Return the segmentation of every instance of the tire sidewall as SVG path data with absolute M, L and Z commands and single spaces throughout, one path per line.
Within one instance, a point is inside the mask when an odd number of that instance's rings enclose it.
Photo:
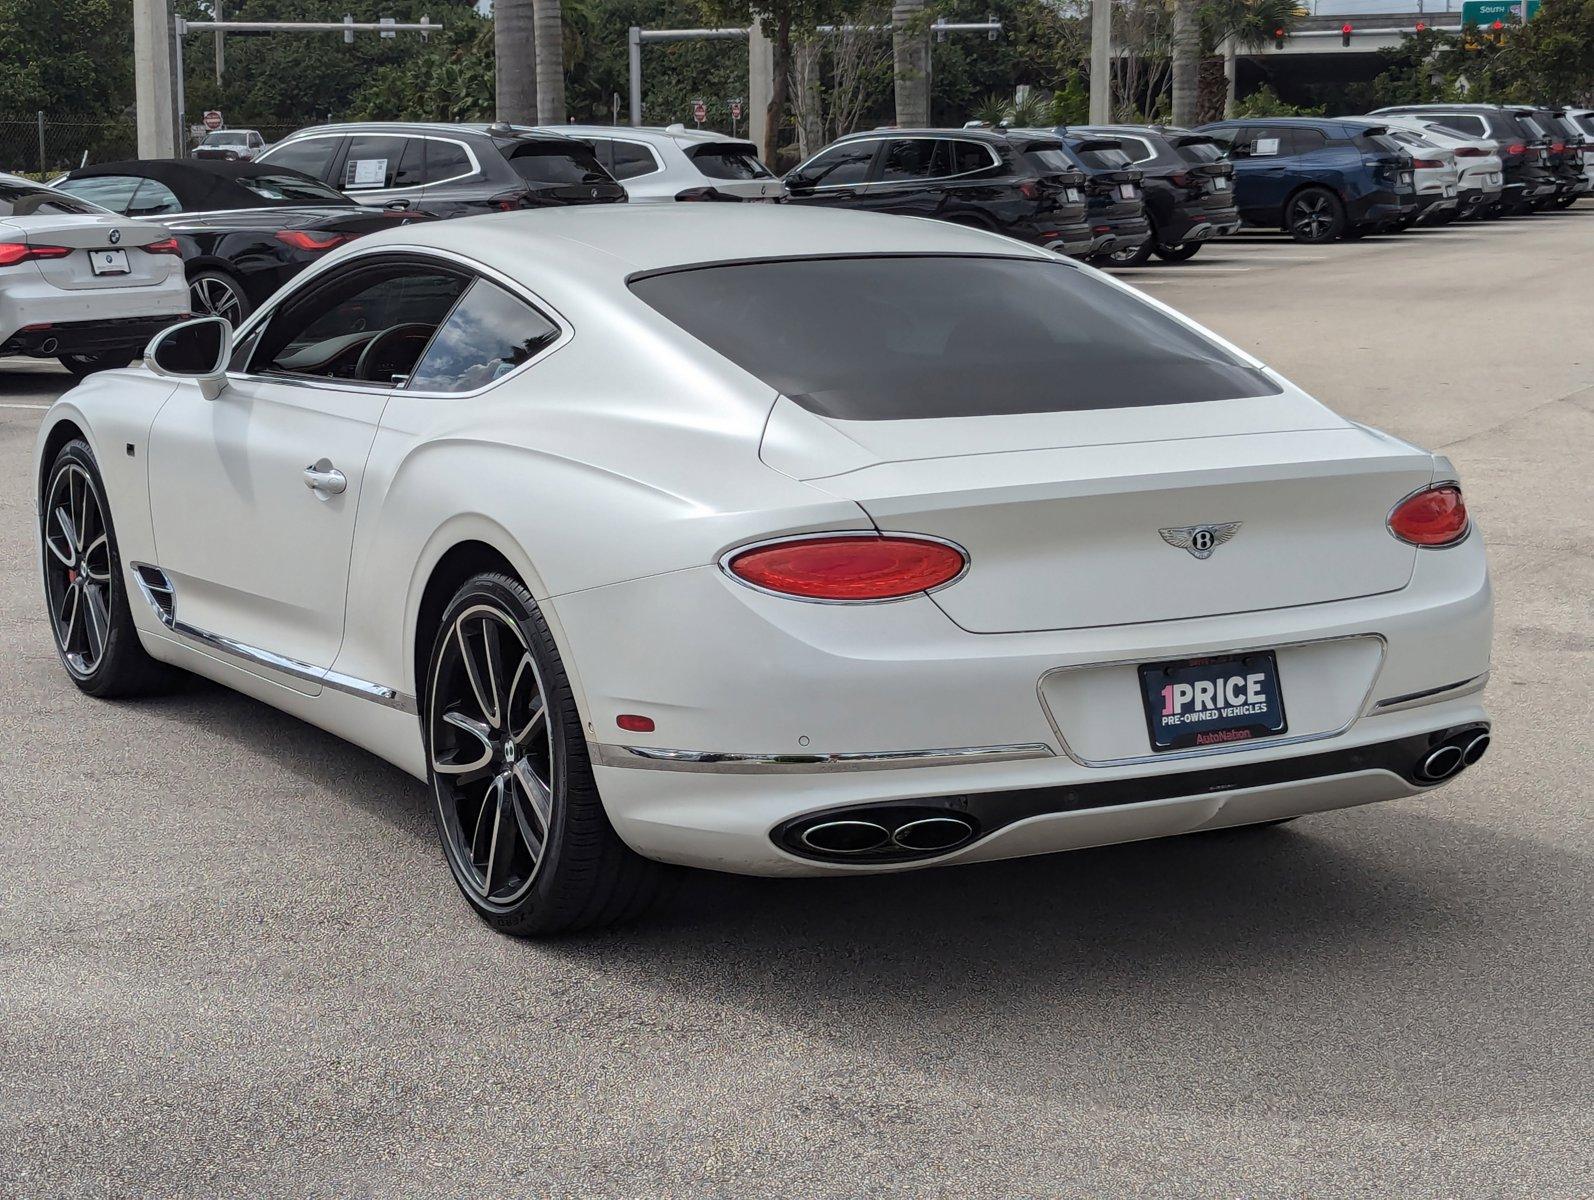
M 1342 205 L 1329 189 L 1319 187 L 1308 187 L 1290 197 L 1285 210 L 1285 229 L 1295 241 L 1310 245 L 1325 244 L 1336 240 L 1344 234 L 1346 226 L 1346 216 Z M 1304 238 L 1296 232 L 1293 219 L 1294 210 L 1301 201 L 1313 195 L 1321 195 L 1329 200 L 1332 219 L 1329 231 L 1319 238 Z
M 120 652 L 124 635 L 136 637 L 127 607 L 125 580 L 109 499 L 91 447 L 81 439 L 74 439 L 61 448 L 52 464 L 41 493 L 39 526 L 40 583 L 51 625 L 51 641 L 63 668 L 78 687 L 94 695 L 115 672 L 115 661 Z M 108 582 L 107 610 L 109 615 L 106 647 L 93 671 L 85 675 L 75 670 L 67 660 L 55 630 L 52 604 L 46 573 L 49 569 L 50 552 L 45 543 L 49 518 L 48 501 L 60 476 L 68 465 L 77 465 L 85 471 L 95 488 L 107 536 Z

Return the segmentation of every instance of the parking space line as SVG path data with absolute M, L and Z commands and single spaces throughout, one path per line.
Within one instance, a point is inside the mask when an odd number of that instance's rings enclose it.
M 46 410 L 52 406 L 48 404 L 8 403 L 0 402 L 0 408 L 8 409 L 29 410 L 41 411 Z

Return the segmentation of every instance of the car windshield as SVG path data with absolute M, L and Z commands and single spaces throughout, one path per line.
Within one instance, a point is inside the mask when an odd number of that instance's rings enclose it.
M 1278 394 L 1278 386 L 1214 342 L 1125 290 L 1066 263 L 1030 258 L 922 255 L 765 261 L 682 269 L 638 277 L 629 285 L 639 298 L 681 328 L 805 408 L 824 417 L 846 420 L 887 420 L 987 416 L 1176 404 Z
M 515 148 L 509 158 L 510 166 L 521 179 L 533 185 L 607 184 L 613 182 L 590 148 L 580 144 L 546 143 L 528 143 Z
M 212 132 L 205 140 L 205 145 L 237 145 L 246 144 L 247 138 L 246 133 L 234 131 Z
M 329 204 L 352 207 L 356 202 L 327 185 L 309 178 L 284 174 L 237 176 L 236 183 L 264 200 L 290 204 Z
M 0 217 L 20 217 L 43 214 L 50 215 L 99 215 L 109 211 L 51 188 L 26 183 L 0 180 Z

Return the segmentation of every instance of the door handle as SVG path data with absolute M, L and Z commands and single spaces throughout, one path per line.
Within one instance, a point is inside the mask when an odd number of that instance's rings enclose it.
M 346 492 L 347 480 L 343 472 L 333 467 L 328 459 L 323 458 L 304 469 L 302 477 L 307 488 L 324 495 L 334 495 Z

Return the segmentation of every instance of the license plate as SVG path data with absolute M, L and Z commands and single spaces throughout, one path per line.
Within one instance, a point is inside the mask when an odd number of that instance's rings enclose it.
M 1278 736 L 1287 729 L 1275 655 L 1271 650 L 1239 655 L 1148 664 L 1139 667 L 1151 745 L 1155 752 L 1202 748 Z
M 1498 173 L 1490 173 L 1487 180 L 1489 184 L 1494 185 L 1501 183 L 1501 175 Z
M 123 250 L 96 249 L 89 252 L 91 264 L 92 273 L 97 276 L 124 274 L 129 273 L 127 252 Z
M 1443 195 L 1447 198 L 1453 198 L 1456 194 L 1456 188 L 1452 185 L 1445 185 L 1443 189 Z
M 1213 185 L 1215 191 L 1226 191 L 1229 187 L 1229 183 L 1228 179 L 1222 177 L 1214 178 Z
M 1119 184 L 1119 192 L 1122 199 L 1131 200 L 1136 197 L 1136 190 L 1134 184 Z
M 1083 198 L 1079 188 L 1069 187 L 1065 189 L 1066 199 L 1070 202 L 1079 202 Z

